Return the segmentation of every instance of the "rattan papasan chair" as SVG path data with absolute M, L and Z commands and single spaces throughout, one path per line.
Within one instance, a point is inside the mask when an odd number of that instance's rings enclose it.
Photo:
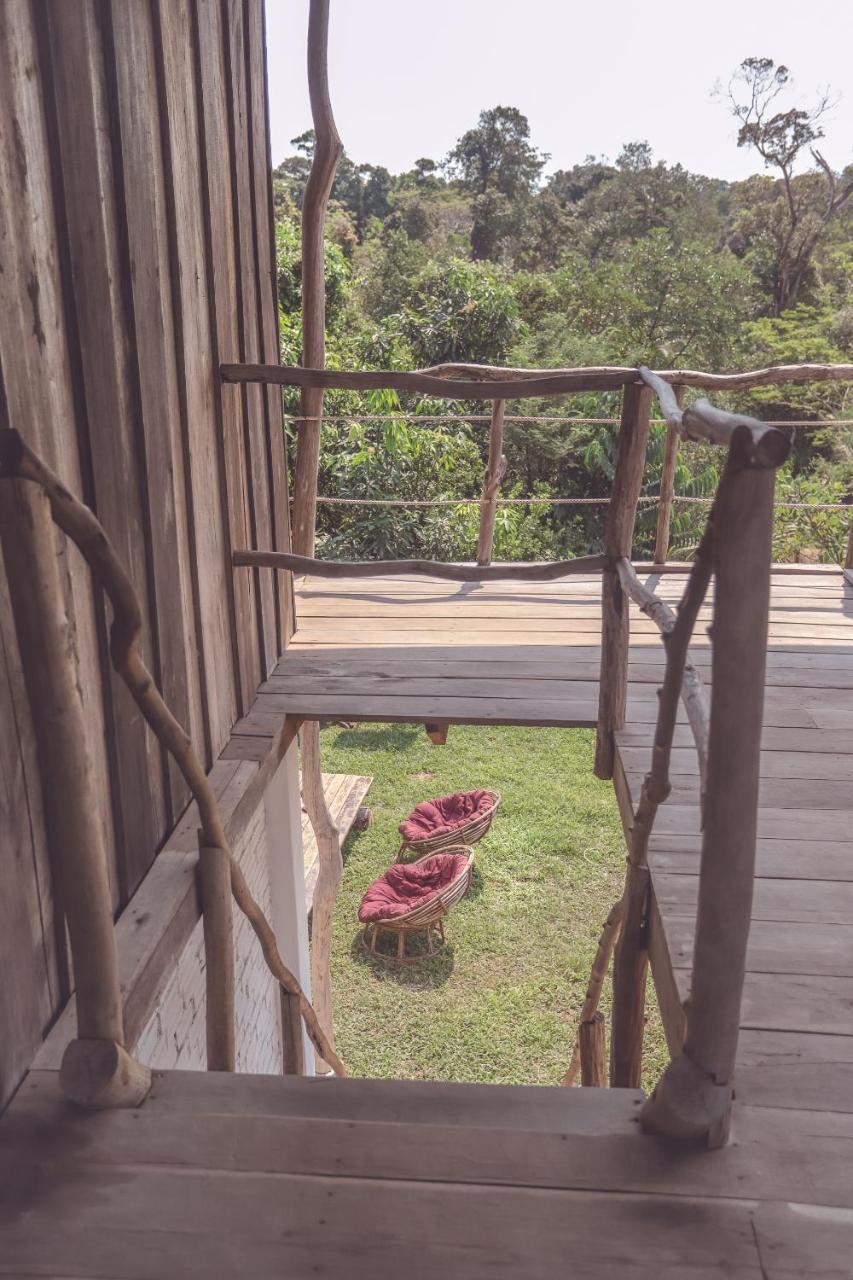
M 474 848 L 458 845 L 437 853 L 427 854 L 411 863 L 395 863 L 366 890 L 361 902 L 358 919 L 363 923 L 362 944 L 374 957 L 409 962 L 432 955 L 446 944 L 443 920 L 451 908 L 464 897 L 470 886 L 474 857 Z M 412 955 L 406 953 L 406 939 L 413 932 L 425 933 L 426 951 Z M 397 937 L 396 955 L 376 950 L 378 939 L 383 932 Z
M 420 855 L 437 852 L 454 845 L 470 845 L 480 840 L 488 830 L 501 800 L 499 792 L 487 789 L 478 789 L 437 798 L 420 803 L 398 827 L 403 840 L 397 855 L 398 861 L 407 847 Z

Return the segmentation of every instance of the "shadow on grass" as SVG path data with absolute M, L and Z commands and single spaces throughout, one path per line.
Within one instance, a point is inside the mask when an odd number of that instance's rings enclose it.
M 390 934 L 382 935 L 377 945 L 381 958 L 372 956 L 362 943 L 362 931 L 360 928 L 353 937 L 350 950 L 352 960 L 360 966 L 369 968 L 376 979 L 385 982 L 390 981 L 401 987 L 425 990 L 436 989 L 445 984 L 453 973 L 454 965 L 454 947 L 448 942 L 441 951 L 431 956 L 426 951 L 425 940 L 411 936 L 407 941 L 407 954 L 411 957 L 417 954 L 417 959 L 410 958 L 408 963 L 400 963 L 395 960 L 392 948 L 396 948 L 396 939 Z
M 340 731 L 336 741 L 336 747 L 351 748 L 358 748 L 369 751 L 402 751 L 408 748 L 423 731 L 420 727 L 415 725 L 394 723 L 373 725 L 363 724 L 356 728 Z

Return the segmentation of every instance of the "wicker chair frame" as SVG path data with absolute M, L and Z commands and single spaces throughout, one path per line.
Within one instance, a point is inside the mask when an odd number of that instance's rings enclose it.
M 444 851 L 459 846 L 468 846 L 480 841 L 490 828 L 495 814 L 501 802 L 501 796 L 499 792 L 490 789 L 486 789 L 492 800 L 491 808 L 473 817 L 465 823 L 447 832 L 414 840 L 403 840 L 397 855 L 397 861 L 401 860 L 402 855 L 406 849 L 411 849 L 419 855 L 426 855 Z
M 446 943 L 443 920 L 451 908 L 465 896 L 470 887 L 475 855 L 474 848 L 457 843 L 439 851 L 447 853 L 466 853 L 467 864 L 452 882 L 440 892 L 402 915 L 365 924 L 362 934 L 362 944 L 373 958 L 396 963 L 410 963 L 430 957 L 442 949 Z M 425 952 L 414 955 L 407 954 L 406 943 L 410 933 L 425 933 L 427 948 Z M 397 950 L 395 955 L 376 951 L 376 944 L 381 933 L 389 933 L 397 937 Z M 420 856 L 410 865 L 415 865 L 434 855 L 432 851 Z

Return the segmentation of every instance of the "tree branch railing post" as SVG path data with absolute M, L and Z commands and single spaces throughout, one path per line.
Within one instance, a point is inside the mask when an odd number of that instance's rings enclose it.
M 328 202 L 343 147 L 335 125 L 330 96 L 328 73 L 329 0 L 310 0 L 308 32 L 308 83 L 315 138 L 314 155 L 304 194 L 302 217 L 302 362 L 306 369 L 319 370 L 325 366 L 325 268 L 324 231 Z M 292 544 L 296 553 L 311 556 L 314 548 L 323 396 L 323 387 L 314 385 L 302 387 L 294 478 Z
M 665 564 L 669 554 L 671 519 L 680 432 L 674 424 L 667 424 L 666 430 L 663 465 L 661 473 L 654 556 L 654 563 Z M 681 406 L 683 398 L 683 387 L 677 386 L 674 390 L 678 405 Z
M 483 566 L 491 564 L 498 493 L 506 468 L 506 459 L 503 454 L 503 427 L 506 405 L 506 400 L 495 400 L 493 407 L 489 435 L 488 463 L 481 500 L 477 554 L 477 564 Z
M 123 1015 L 106 850 L 98 809 L 93 760 L 87 745 L 84 713 L 78 681 L 75 649 L 57 563 L 57 535 L 47 494 L 31 479 L 0 479 L 0 535 L 20 656 L 36 741 L 43 805 L 53 872 L 68 929 L 76 995 L 77 1037 L 68 1045 L 60 1069 L 60 1084 L 67 1098 L 85 1107 L 135 1107 L 143 1101 L 152 1083 L 149 1070 L 133 1059 L 124 1046 Z
M 853 516 L 851 516 L 844 566 L 846 572 L 853 575 Z
M 630 559 L 637 507 L 641 491 L 650 419 L 651 391 L 644 385 L 633 383 L 625 387 L 610 502 L 605 519 L 604 550 L 607 560 L 602 577 L 602 620 L 599 701 L 594 773 L 601 779 L 612 778 L 614 759 L 614 733 L 625 724 L 629 633 L 628 600 L 619 581 L 616 561 L 622 557 Z
M 298 980 L 282 960 L 273 929 L 252 894 L 240 865 L 234 857 L 216 795 L 188 734 L 170 711 L 146 666 L 140 645 L 141 617 L 135 590 L 96 515 L 72 494 L 13 429 L 0 429 L 0 483 L 34 482 L 46 495 L 52 520 L 79 548 L 98 587 L 107 595 L 113 614 L 110 630 L 110 660 L 153 733 L 175 761 L 198 807 L 200 850 L 215 852 L 228 871 L 231 895 L 254 929 L 267 966 L 281 988 L 296 1000 L 308 1034 L 321 1057 L 341 1076 L 347 1074 Z M 73 1046 L 87 1043 L 84 1037 L 70 1045 L 65 1059 L 75 1051 L 75 1078 L 68 1072 L 68 1096 L 95 1094 L 95 1074 L 110 1066 L 126 1090 L 133 1084 L 136 1065 L 121 1046 L 121 1008 L 116 1016 L 117 967 L 111 912 L 108 908 L 109 936 L 103 936 L 105 927 L 98 896 L 105 892 L 105 884 L 98 885 L 97 858 L 79 852 L 85 846 L 96 852 L 100 837 L 86 825 L 84 805 L 71 797 L 86 793 L 84 738 L 70 720 L 63 740 L 52 718 L 43 724 L 47 750 L 56 750 L 59 759 L 48 758 L 41 776 L 62 778 L 62 787 L 45 787 L 49 802 L 57 805 L 54 816 L 57 848 L 68 848 L 83 870 L 71 878 L 71 894 L 77 893 L 74 953 L 79 1008 L 97 1013 L 82 1035 L 107 1047 L 92 1064 Z M 33 671 L 70 669 L 71 653 L 62 633 L 55 626 L 50 634 L 60 661 L 33 665 Z M 25 577 L 13 605 L 31 633 L 39 634 L 39 614 L 29 621 L 28 581 Z M 108 1080 L 88 1105 L 123 1106 Z M 43 608 L 55 608 L 61 594 L 56 583 L 45 586 Z M 228 1038 L 220 1023 L 220 1031 L 208 1030 L 208 1044 L 217 1043 L 226 1054 Z M 25 556 L 11 555 L 13 578 Z M 0 501 L 5 527 L 11 505 Z M 38 696 L 34 705 L 50 707 L 50 699 Z M 27 533 L 27 520 L 21 519 L 18 537 Z M 227 1023 L 228 1011 L 220 1008 L 217 1016 Z M 212 910 L 224 919 L 220 902 Z M 228 985 L 220 983 L 216 989 L 225 993 Z M 278 738 L 284 751 L 284 729 Z M 71 931 L 72 907 L 67 909 Z M 11 557 L 4 541 L 4 556 Z

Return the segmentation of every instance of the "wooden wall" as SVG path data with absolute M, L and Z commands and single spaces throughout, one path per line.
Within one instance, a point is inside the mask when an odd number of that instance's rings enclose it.
M 166 696 L 211 765 L 291 631 L 289 591 L 274 575 L 231 571 L 232 546 L 290 546 L 280 399 L 273 389 L 222 387 L 216 375 L 220 361 L 276 361 L 278 348 L 262 0 L 1 0 L 0 23 L 0 412 L 96 510 L 131 573 L 143 606 L 145 654 Z M 0 569 L 0 1103 L 6 1101 L 70 990 L 61 905 L 55 902 L 41 816 L 40 785 L 4 574 Z M 91 748 L 97 762 L 116 908 L 126 903 L 186 803 L 187 791 L 109 668 L 106 655 L 107 612 L 76 552 L 57 543 L 75 626 Z

